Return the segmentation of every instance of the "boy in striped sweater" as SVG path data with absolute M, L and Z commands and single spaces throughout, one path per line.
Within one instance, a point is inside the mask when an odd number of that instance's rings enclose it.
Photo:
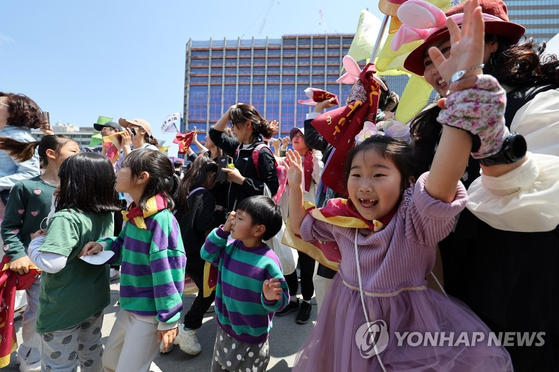
M 211 231 L 201 251 L 201 257 L 218 268 L 218 276 L 215 301 L 216 317 L 219 326 L 216 337 L 211 371 L 235 371 L 240 370 L 265 371 L 270 359 L 268 338 L 274 313 L 283 309 L 289 300 L 288 286 L 285 281 L 278 257 L 263 241 L 271 238 L 279 232 L 282 222 L 281 214 L 278 206 L 267 196 L 253 196 L 243 200 L 238 206 L 236 212 L 231 212 L 225 224 Z M 229 234 L 234 240 L 228 242 Z

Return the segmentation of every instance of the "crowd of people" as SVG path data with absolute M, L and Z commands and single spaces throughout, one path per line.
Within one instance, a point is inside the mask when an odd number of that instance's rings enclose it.
M 0 92 L 0 211 L 2 245 L 9 273 L 22 276 L 39 269 L 41 274 L 26 287 L 27 305 L 22 320 L 22 339 L 16 354 L 20 371 L 146 371 L 158 353 L 167 354 L 176 346 L 193 357 L 203 351 L 196 334 L 213 303 L 217 330 L 210 371 L 266 371 L 270 358 L 269 335 L 274 317 L 296 312 L 295 323 L 306 324 L 313 313 L 312 297 L 316 298 L 316 322 L 297 354 L 293 371 L 559 371 L 559 160 L 559 60 L 524 35 L 524 27 L 509 21 L 506 6 L 502 0 L 468 0 L 444 12 L 421 0 L 410 0 L 401 6 L 403 26 L 424 40 L 406 59 L 404 66 L 430 83 L 441 98 L 421 111 L 410 123 L 397 123 L 391 118 L 398 105 L 397 96 L 365 67 L 345 106 L 331 111 L 338 98 L 319 100 L 305 122 L 289 131 L 289 137 L 277 138 L 278 122 L 265 120 L 253 105 L 234 103 L 211 128 L 203 144 L 193 139 L 199 153 L 189 148 L 187 168 L 160 153 L 150 123 L 139 118 L 94 124 L 106 138 L 99 154 L 81 151 L 75 140 L 51 133 L 37 104 L 25 95 Z M 415 343 L 401 336 L 409 333 L 465 336 L 517 334 L 540 342 L 453 342 Z M 103 309 L 110 303 L 110 279 L 120 277 L 120 310 L 106 343 L 102 342 Z M 343 145 L 323 130 L 322 122 L 338 124 L 348 118 L 356 134 Z M 182 309 L 186 276 L 200 289 L 189 309 Z M 437 264 L 444 269 L 436 291 L 426 284 Z M 46 135 L 35 141 L 30 129 L 41 128 Z M 336 162 L 343 150 L 343 166 Z

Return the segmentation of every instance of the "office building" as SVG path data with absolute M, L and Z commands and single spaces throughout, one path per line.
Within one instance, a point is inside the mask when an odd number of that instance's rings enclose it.
M 87 127 L 81 127 L 68 123 L 64 123 L 58 122 L 52 126 L 53 132 L 57 135 L 63 135 L 72 138 L 81 148 L 89 146 L 90 141 L 93 134 L 98 132 L 94 131 L 93 126 Z M 35 129 L 31 131 L 35 138 L 39 139 L 44 135 L 39 129 Z
M 539 42 L 548 40 L 559 33 L 559 0 L 504 0 L 508 8 L 509 18 L 512 22 L 516 22 L 526 27 L 526 36 L 535 38 L 533 39 Z
M 183 131 L 191 130 L 194 125 L 200 130 L 208 130 L 232 104 L 240 102 L 253 104 L 265 119 L 279 121 L 281 134 L 285 137 L 293 126 L 302 126 L 305 116 L 312 108 L 299 104 L 298 99 L 306 99 L 303 92 L 309 86 L 326 90 L 337 94 L 343 106 L 352 85 L 337 84 L 336 80 L 342 71 L 342 59 L 347 53 L 353 39 L 353 34 L 327 35 L 286 35 L 279 39 L 271 39 L 229 40 L 189 41 L 186 50 L 186 62 Z M 400 94 L 405 86 L 408 77 L 389 77 L 390 88 Z

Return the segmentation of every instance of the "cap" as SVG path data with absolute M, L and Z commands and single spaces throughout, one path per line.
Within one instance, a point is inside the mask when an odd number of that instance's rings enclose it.
M 102 124 L 96 123 L 93 125 L 95 129 L 95 130 L 100 131 L 105 127 L 110 127 L 119 131 L 120 131 L 123 129 L 115 122 L 110 121 Z
M 122 127 L 126 128 L 130 126 L 131 125 L 140 127 L 147 131 L 147 133 L 151 136 L 153 136 L 152 131 L 151 125 L 145 120 L 141 119 L 129 119 L 119 118 L 119 123 Z
M 290 130 L 290 139 L 294 139 L 292 138 L 299 132 L 304 135 L 304 128 L 300 128 L 294 127 Z

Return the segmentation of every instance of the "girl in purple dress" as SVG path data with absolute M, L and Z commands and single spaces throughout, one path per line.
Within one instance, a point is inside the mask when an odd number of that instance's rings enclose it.
M 301 185 L 301 159 L 297 153 L 289 151 L 290 227 L 306 241 L 336 241 L 342 257 L 338 272 L 327 294 L 316 325 L 301 348 L 293 371 L 511 371 L 512 367 L 509 355 L 485 324 L 465 305 L 427 288 L 426 276 L 432 271 L 435 262 L 436 244 L 452 230 L 456 216 L 465 206 L 467 199 L 466 190 L 459 181 L 471 152 L 475 159 L 483 159 L 497 152 L 508 135 L 503 118 L 505 94 L 495 79 L 481 73 L 483 34 L 481 11 L 476 0 L 467 2 L 462 30 L 450 21 L 452 48 L 445 56 L 438 50 L 430 50 L 430 57 L 444 79 L 450 82 L 451 93 L 438 119 L 445 127 L 430 171 L 413 180 L 413 160 L 411 147 L 398 139 L 371 133 L 368 127 L 355 138 L 363 141 L 348 153 L 344 172 L 349 199 L 332 199 L 322 210 L 304 208 Z M 462 70 L 460 78 L 455 73 Z

